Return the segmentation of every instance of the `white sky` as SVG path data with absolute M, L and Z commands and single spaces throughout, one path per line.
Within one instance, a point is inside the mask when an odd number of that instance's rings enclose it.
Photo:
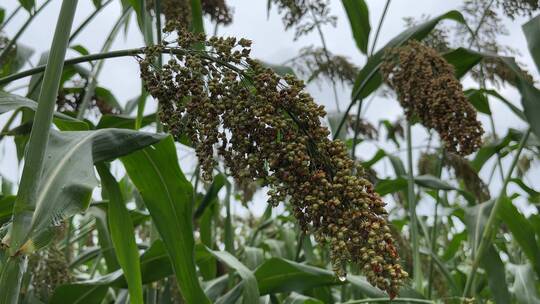
M 301 38 L 297 42 L 293 41 L 293 31 L 285 32 L 281 19 L 274 8 L 267 19 L 266 0 L 228 0 L 227 3 L 234 8 L 234 21 L 232 25 L 220 28 L 218 34 L 249 38 L 254 41 L 252 52 L 253 57 L 272 63 L 281 63 L 296 55 L 300 48 L 310 45 L 320 46 L 320 41 L 316 32 Z M 394 0 L 391 4 L 376 47 L 382 46 L 393 37 L 404 30 L 403 18 L 410 16 L 418 18 L 422 15 L 436 16 L 461 5 L 461 1 L 405 0 Z M 139 69 L 136 60 L 132 58 L 107 59 L 99 79 L 100 85 L 110 89 L 121 103 L 139 95 L 140 89 Z M 362 66 L 366 59 L 356 48 L 341 1 L 331 0 L 332 13 L 338 17 L 338 22 L 335 28 L 327 26 L 323 30 L 331 52 L 349 57 L 356 65 Z M 50 45 L 61 1 L 53 0 L 51 4 L 38 16 L 18 41 L 36 50 L 31 62 L 36 65 L 41 53 L 47 50 Z M 73 43 L 83 45 L 92 53 L 99 52 L 107 35 L 121 13 L 120 1 L 116 1 L 101 12 Z M 525 39 L 520 26 L 527 20 L 519 18 L 514 21 L 506 21 L 505 24 L 512 35 L 500 38 L 501 44 L 509 45 L 521 51 L 519 61 L 525 64 L 536 79 L 540 79 L 528 52 Z M 387 99 L 375 98 L 365 117 L 374 123 L 383 118 L 394 119 L 403 113 L 397 101 Z M 11 140 L 5 140 L 0 145 L 0 173 L 13 181 L 17 178 L 18 167 Z M 519 128 L 525 126 L 509 112 L 505 106 L 493 100 L 491 104 L 498 132 L 503 135 L 508 127 Z M 119 35 L 111 50 L 144 46 L 133 15 L 127 36 Z M 316 85 L 310 85 L 309 90 L 318 102 L 327 106 L 328 112 L 335 109 L 332 88 L 324 83 L 322 90 Z M 383 0 L 368 0 L 373 35 L 385 3 Z M 95 9 L 91 0 L 80 0 L 73 29 Z M 20 12 L 5 30 L 8 36 L 12 37 L 27 18 L 26 12 Z M 500 89 L 500 93 L 519 106 L 519 96 L 516 91 L 507 86 Z M 339 98 L 342 110 L 347 107 L 351 88 L 339 88 Z M 369 159 L 375 150 L 372 144 L 363 144 L 358 151 L 363 159 Z M 18 4 L 16 0 L 0 0 L 0 6 L 4 7 L 8 15 Z M 426 134 L 421 127 L 414 127 L 416 134 L 413 145 L 421 144 Z M 481 117 L 486 130 L 490 129 L 487 117 Z M 214 28 L 207 20 L 206 25 L 207 32 L 211 32 Z M 8 114 L 0 115 L 0 126 L 7 118 Z M 78 56 L 75 52 L 69 52 L 68 57 Z M 471 86 L 472 82 L 466 81 L 464 87 Z M 17 82 L 11 87 L 15 87 L 24 82 Z M 25 90 L 18 92 L 24 94 Z

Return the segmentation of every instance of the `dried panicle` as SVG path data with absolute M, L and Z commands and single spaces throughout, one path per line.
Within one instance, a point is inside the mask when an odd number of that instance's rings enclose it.
M 201 1 L 203 12 L 208 16 L 209 16 L 212 21 L 216 23 L 226 25 L 232 23 L 232 15 L 231 8 L 226 4 L 225 0 L 203 0 Z
M 418 160 L 417 167 L 419 175 L 437 175 L 438 169 L 438 155 L 434 153 L 421 153 L 421 154 Z
M 327 52 L 322 48 L 305 47 L 300 50 L 299 55 L 292 60 L 292 64 L 296 71 L 303 77 L 307 78 L 307 82 L 324 78 L 334 81 L 339 81 L 344 84 L 353 85 L 357 75 L 360 70 L 345 57 L 338 55 L 334 55 L 329 52 Z
M 186 50 L 183 54 L 177 55 L 159 70 L 152 65 L 157 48 L 150 48 L 145 59 L 141 61 L 141 73 L 147 89 L 160 103 L 160 117 L 164 125 L 178 140 L 185 133 L 192 142 L 204 173 L 203 178 L 210 180 L 216 161 L 214 155 L 220 155 L 236 181 L 263 181 L 269 188 L 269 203 L 275 205 L 287 199 L 303 231 L 312 231 L 318 242 L 329 244 L 333 268 L 338 276 L 344 276 L 347 263 L 352 262 L 362 267 L 369 281 L 394 297 L 407 274 L 402 270 L 387 220 L 384 201 L 374 192 L 372 183 L 356 174 L 357 170 L 343 142 L 328 139 L 329 130 L 320 123 L 326 114 L 322 106 L 317 105 L 305 90 L 303 82 L 290 75 L 281 77 L 249 57 L 251 42 L 245 39 L 215 38 L 200 41 L 213 50 L 212 57 L 205 53 Z M 188 33 L 180 33 L 179 45 L 184 48 L 197 42 L 197 38 Z
M 458 155 L 451 153 L 446 153 L 445 155 L 444 162 L 445 166 L 453 168 L 456 177 L 462 180 L 465 190 L 471 193 L 477 198 L 478 202 L 485 202 L 491 198 L 488 186 L 487 186 L 479 176 L 475 169 L 473 168 L 468 160 Z
M 330 14 L 330 0 L 271 0 L 270 4 L 277 4 L 278 12 L 283 15 L 283 22 L 287 30 L 295 26 L 295 40 L 301 36 L 309 33 L 314 30 L 317 26 L 328 24 L 335 26 L 338 18 Z
M 464 188 L 475 196 L 478 202 L 485 202 L 491 198 L 488 186 L 483 181 L 467 159 L 452 153 L 444 153 L 443 166 L 453 169 L 456 177 L 461 180 Z M 438 173 L 438 169 L 440 156 L 435 153 L 422 153 L 418 161 L 418 169 L 420 174 L 426 174 L 435 175 Z
M 58 93 L 56 102 L 57 106 L 57 111 L 62 112 L 78 112 L 84 96 L 84 91 L 80 88 L 62 88 Z M 89 104 L 88 109 L 99 114 L 119 114 L 118 110 L 114 108 L 101 97 L 95 94 L 91 99 Z
M 359 135 L 359 138 L 362 138 L 370 140 L 374 140 L 378 138 L 378 131 L 376 127 L 371 124 L 368 120 L 361 118 L 357 120 L 355 115 L 349 115 L 347 122 L 348 122 L 348 128 Z
M 36 293 L 39 295 L 40 299 L 45 300 L 51 296 L 56 287 L 73 281 L 73 277 L 69 268 L 69 264 L 65 257 L 64 253 L 55 246 L 51 246 L 30 257 L 29 265 L 29 269 L 31 269 L 33 274 L 31 283 Z
M 461 83 L 455 78 L 453 67 L 448 63 L 434 50 L 415 41 L 411 41 L 407 45 L 387 51 L 381 70 L 387 83 L 395 90 L 409 120 L 418 119 L 428 128 L 437 130 L 448 151 L 463 155 L 467 155 L 475 151 L 480 147 L 483 130 L 480 123 L 476 118 L 476 112 L 463 93 Z
M 534 12 L 540 8 L 540 1 L 536 0 L 498 0 L 497 2 L 498 6 L 503 8 L 504 14 L 512 19 L 515 19 L 515 17 L 531 17 Z
M 170 32 L 177 30 L 188 28 L 191 26 L 192 19 L 191 2 L 190 0 L 160 0 L 160 8 L 161 12 L 165 17 L 165 25 L 164 30 Z M 146 0 L 146 6 L 148 10 L 154 10 L 155 6 L 155 0 Z

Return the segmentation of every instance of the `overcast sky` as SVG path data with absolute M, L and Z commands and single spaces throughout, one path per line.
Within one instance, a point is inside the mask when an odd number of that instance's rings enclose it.
M 280 63 L 295 56 L 302 47 L 310 45 L 320 46 L 320 40 L 315 32 L 293 42 L 293 31 L 286 32 L 280 17 L 274 8 L 267 19 L 267 0 L 228 0 L 227 3 L 234 8 L 234 23 L 226 27 L 220 27 L 218 34 L 249 38 L 253 41 L 252 56 L 270 63 Z M 461 5 L 461 1 L 405 0 L 393 0 L 391 4 L 379 38 L 377 48 L 383 45 L 393 37 L 404 30 L 403 18 L 410 16 L 418 18 L 422 15 L 436 16 Z M 100 85 L 112 90 L 117 99 L 122 103 L 138 95 L 140 91 L 140 82 L 137 61 L 132 58 L 118 58 L 106 61 L 99 79 Z M 331 12 L 338 17 L 337 27 L 326 26 L 323 30 L 331 52 L 346 56 L 359 66 L 364 65 L 365 59 L 356 48 L 345 13 L 340 0 L 331 0 Z M 31 61 L 36 65 L 40 54 L 49 49 L 61 2 L 60 0 L 53 0 L 51 4 L 36 18 L 18 41 L 34 49 L 35 53 Z M 112 26 L 121 14 L 120 1 L 115 1 L 97 16 L 72 45 L 81 44 L 92 53 L 99 51 Z M 514 21 L 506 21 L 505 24 L 512 35 L 500 38 L 501 44 L 510 45 L 522 52 L 519 61 L 525 64 L 536 79 L 540 79 L 529 55 L 521 28 L 526 19 L 519 18 Z M 394 119 L 403 113 L 396 100 L 375 98 L 365 116 L 375 123 L 382 118 Z M 12 143 L 4 140 L 0 147 L 0 174 L 15 180 L 18 171 Z M 492 101 L 491 106 L 495 116 L 498 132 L 502 134 L 509 127 L 521 128 L 525 125 L 517 119 L 500 103 Z M 130 19 L 132 24 L 126 36 L 120 35 L 113 44 L 112 50 L 144 46 L 134 17 Z M 333 93 L 329 85 L 323 84 L 322 89 L 315 85 L 310 85 L 309 90 L 318 102 L 327 106 L 328 112 L 335 109 Z M 380 0 L 367 1 L 369 7 L 372 30 L 372 37 L 386 1 Z M 74 28 L 95 9 L 91 0 L 79 0 Z M 20 12 L 4 31 L 11 38 L 27 18 L 26 12 Z M 498 91 L 519 106 L 519 95 L 512 88 L 504 87 Z M 340 88 L 338 93 L 342 109 L 347 107 L 350 95 L 350 88 Z M 19 5 L 17 0 L 0 0 L 0 6 L 5 8 L 8 14 Z M 365 153 L 364 159 L 369 159 L 375 149 L 373 145 L 361 145 L 360 154 Z M 414 138 L 415 144 L 420 144 L 425 138 L 425 133 L 420 126 L 413 129 L 420 135 Z M 213 25 L 206 19 L 207 32 L 213 31 Z M 489 130 L 487 117 L 481 117 L 485 127 Z M 7 120 L 7 114 L 0 115 L 0 124 Z M 470 81 L 465 81 L 465 87 L 474 85 Z M 69 52 L 68 57 L 78 56 L 75 52 Z M 25 82 L 18 82 L 13 84 L 12 88 Z M 25 90 L 17 92 L 24 94 Z

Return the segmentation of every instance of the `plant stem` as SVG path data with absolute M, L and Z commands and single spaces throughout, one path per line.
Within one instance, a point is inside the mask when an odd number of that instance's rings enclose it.
M 16 43 L 19 37 L 23 34 L 26 29 L 37 15 L 52 1 L 48 0 L 42 4 L 35 12 L 34 14 L 31 14 L 23 25 L 15 35 L 8 43 L 0 54 L 0 63 L 4 63 L 8 54 Z
M 80 33 L 90 22 L 101 10 L 111 3 L 112 3 L 113 0 L 109 0 L 104 3 L 98 7 L 83 21 L 71 35 L 69 39 L 70 42 L 74 40 Z
M 380 19 L 379 20 L 378 26 L 374 38 L 370 52 L 370 56 L 372 56 L 374 52 L 376 45 L 382 26 L 384 20 L 386 16 L 391 0 L 387 0 Z
M 102 53 L 91 54 L 70 59 L 64 61 L 64 66 L 74 65 L 75 64 L 110 58 L 125 57 L 138 55 L 145 53 L 145 46 L 140 48 L 126 49 L 113 51 Z M 226 62 L 221 61 L 218 59 L 203 53 L 192 50 L 188 50 L 177 48 L 163 48 L 161 53 L 184 55 L 187 53 L 198 53 L 201 57 L 217 63 L 237 72 L 242 72 L 239 68 Z M 19 79 L 43 72 L 45 69 L 46 65 L 43 65 L 1 78 L 0 79 L 0 86 Z
M 408 173 L 407 179 L 408 189 L 407 193 L 408 197 L 408 201 L 410 224 L 409 223 L 412 243 L 413 259 L 413 280 L 415 289 L 421 293 L 422 289 L 422 272 L 420 256 L 418 233 L 418 226 L 416 212 L 416 200 L 414 186 L 414 178 L 412 154 L 412 128 L 411 123 L 407 121 L 407 151 Z
M 322 44 L 324 54 L 329 65 L 330 63 L 331 65 L 331 60 L 329 52 L 326 43 L 325 38 L 320 25 L 320 21 L 318 20 L 317 19 L 311 8 L 312 7 L 308 5 L 310 9 L 309 9 L 316 27 Z M 338 96 L 335 79 L 332 77 L 330 77 L 330 82 L 331 80 L 333 90 L 336 107 L 337 112 L 340 113 L 340 109 Z
M 351 151 L 351 157 L 353 161 L 356 160 L 356 152 L 357 140 L 359 131 L 360 119 L 362 108 L 363 101 L 362 98 L 359 102 L 359 103 L 356 115 L 355 126 L 354 132 L 353 143 Z
M 20 4 L 6 19 L 0 26 L 0 30 L 1 32 L 19 11 L 22 7 Z
M 84 95 L 77 114 L 77 119 L 82 119 L 86 110 L 88 107 L 94 94 L 95 90 L 97 86 L 97 78 L 103 66 L 104 61 L 99 61 L 98 63 L 94 64 L 92 69 Z M 126 8 L 113 27 L 110 33 L 102 47 L 101 52 L 107 52 L 110 48 L 124 20 L 129 14 L 131 11 L 131 6 Z
M 22 275 L 24 271 L 26 260 L 25 256 L 17 254 L 24 243 L 28 238 L 28 234 L 35 208 L 36 197 L 38 190 L 40 178 L 43 169 L 45 152 L 47 145 L 59 85 L 70 32 L 76 10 L 77 0 L 64 0 L 62 4 L 55 31 L 47 64 L 45 71 L 42 89 L 39 96 L 37 108 L 27 147 L 26 155 L 17 197 L 14 204 L 10 244 L 9 252 L 11 256 L 0 277 L 0 290 L 12 290 L 13 292 L 0 297 L 0 304 L 17 303 Z
M 440 204 L 441 199 L 439 190 L 436 191 L 436 196 L 435 211 L 433 229 L 431 239 L 431 248 L 430 248 L 432 255 L 436 255 L 437 236 L 438 222 L 438 208 Z M 428 275 L 429 275 L 427 295 L 428 299 L 431 299 L 432 294 L 433 278 L 434 262 L 434 258 L 431 256 L 429 264 L 429 271 Z M 437 169 L 437 176 L 440 180 L 442 172 L 445 156 L 445 152 L 444 148 L 441 148 L 441 157 L 440 157 Z
M 161 0 L 154 0 L 154 7 L 156 22 L 156 33 L 157 43 L 158 45 L 162 43 L 162 37 L 161 14 Z M 163 131 L 163 126 L 159 118 L 160 109 L 161 107 L 159 101 L 157 101 L 157 105 L 156 126 L 156 132 L 159 132 L 158 133 Z M 163 61 L 163 57 L 161 53 L 158 57 L 158 68 L 162 69 Z
M 468 296 L 470 291 L 480 262 L 493 237 L 496 232 L 495 222 L 501 205 L 503 201 L 502 198 L 506 196 L 506 188 L 511 179 L 514 170 L 519 160 L 520 155 L 524 147 L 531 132 L 530 127 L 523 136 L 519 144 L 518 150 L 515 155 L 505 178 L 499 194 L 492 208 L 489 216 L 484 228 L 480 242 L 473 259 L 472 268 L 467 280 L 463 294 L 464 297 Z

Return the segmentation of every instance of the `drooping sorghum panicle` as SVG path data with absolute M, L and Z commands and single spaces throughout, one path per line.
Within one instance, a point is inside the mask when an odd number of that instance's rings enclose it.
M 381 70 L 387 83 L 395 90 L 409 120 L 417 118 L 425 126 L 436 130 L 445 144 L 446 150 L 463 155 L 467 155 L 475 151 L 480 147 L 483 130 L 480 123 L 476 118 L 476 111 L 464 95 L 460 82 L 454 75 L 454 68 L 448 63 L 434 50 L 416 41 L 412 41 L 402 47 L 391 49 L 386 53 Z
M 457 178 L 461 179 L 463 183 L 464 189 L 473 194 L 480 203 L 488 200 L 491 198 L 488 186 L 484 182 L 479 176 L 475 169 L 473 168 L 468 160 L 458 155 L 451 153 L 447 153 L 444 158 L 444 162 L 445 166 L 452 168 Z
M 307 79 L 307 83 L 316 80 L 320 80 L 324 78 L 330 80 L 337 82 L 338 81 L 344 84 L 353 85 L 357 74 L 358 76 L 359 69 L 344 56 L 336 55 L 326 51 L 322 48 L 315 48 L 311 46 L 300 49 L 298 56 L 291 61 L 292 66 L 299 75 Z
M 349 262 L 359 265 L 371 283 L 385 290 L 394 297 L 407 273 L 402 270 L 387 220 L 384 201 L 373 191 L 373 185 L 359 174 L 343 143 L 328 139 L 329 131 L 320 121 L 326 114 L 322 106 L 317 105 L 305 90 L 303 82 L 290 75 L 281 77 L 248 56 L 251 42 L 245 39 L 225 38 L 211 38 L 205 42 L 202 36 L 196 37 L 188 33 L 180 33 L 179 47 L 186 48 L 200 40 L 213 52 L 207 53 L 186 51 L 177 55 L 159 70 L 152 65 L 155 52 L 160 52 L 159 47 L 150 48 L 145 59 L 141 61 L 141 73 L 147 89 L 160 102 L 160 117 L 165 127 L 177 138 L 186 133 L 194 146 L 206 179 L 211 179 L 213 168 L 216 164 L 215 154 L 221 156 L 235 179 L 242 182 L 261 180 L 269 187 L 269 203 L 275 205 L 286 200 L 291 204 L 294 215 L 305 232 L 312 231 L 318 242 L 330 245 L 333 268 L 338 276 L 343 277 Z
M 453 169 L 455 175 L 462 183 L 465 190 L 473 194 L 479 203 L 484 202 L 490 199 L 490 194 L 489 189 L 482 179 L 479 176 L 475 169 L 473 168 L 468 160 L 454 153 L 445 153 L 443 159 L 443 164 L 445 168 Z M 420 174 L 426 174 L 435 175 L 438 173 L 440 157 L 437 153 L 422 153 L 418 161 L 418 169 Z

